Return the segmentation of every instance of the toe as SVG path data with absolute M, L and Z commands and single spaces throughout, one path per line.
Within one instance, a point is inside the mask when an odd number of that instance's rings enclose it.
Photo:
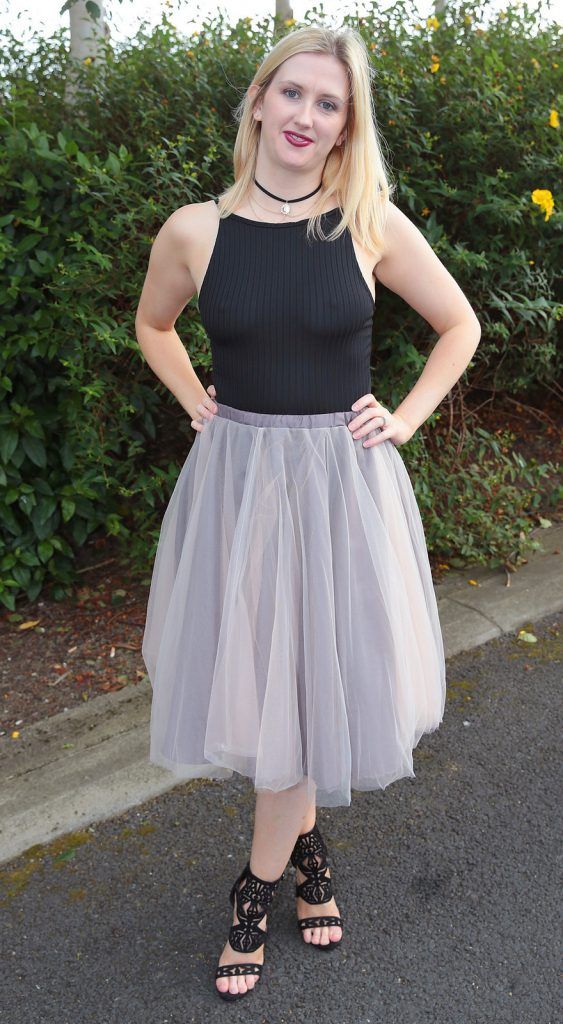
M 330 929 L 330 941 L 336 942 L 340 940 L 342 936 L 342 929 L 338 926 L 332 926 Z
M 221 977 L 216 980 L 217 989 L 221 992 L 227 992 L 229 987 L 229 979 L 226 977 Z
M 330 942 L 329 931 L 328 926 L 324 926 L 321 930 L 321 939 L 320 941 L 322 945 L 326 945 Z

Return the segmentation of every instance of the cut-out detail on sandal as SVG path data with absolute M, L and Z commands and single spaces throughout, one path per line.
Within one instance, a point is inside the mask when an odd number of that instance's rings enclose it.
M 217 969 L 216 977 L 226 977 L 253 974 L 255 973 L 259 975 L 261 972 L 263 964 L 257 963 L 237 963 L 233 964 L 227 964 L 219 966 Z
M 229 896 L 231 904 L 236 907 L 238 923 L 230 926 L 228 941 L 234 951 L 241 952 L 254 952 L 266 942 L 267 931 L 259 926 L 272 902 L 278 886 L 285 876 L 285 872 L 274 882 L 264 880 L 255 875 L 250 868 L 250 861 L 247 861 L 242 871 L 234 883 Z M 263 964 L 258 962 L 244 962 L 217 966 L 215 978 L 255 974 L 259 978 L 262 972 Z M 239 998 L 251 991 L 232 993 L 228 991 L 222 992 L 214 985 L 219 997 L 229 1000 Z
M 299 869 L 306 877 L 304 881 L 295 885 L 296 895 L 309 904 L 321 904 L 329 901 L 333 898 L 332 879 L 327 876 L 327 847 L 316 823 L 312 829 L 298 837 L 291 855 L 291 862 L 294 867 Z M 310 928 L 337 926 L 343 930 L 343 922 L 341 917 L 334 915 L 323 915 L 298 920 L 297 924 L 300 931 Z M 327 943 L 306 943 L 328 951 L 339 945 L 343 937 L 337 940 L 331 940 Z
M 300 929 L 304 930 L 307 928 L 312 928 L 328 926 L 337 926 L 342 927 L 342 919 L 337 916 L 325 916 L 323 917 L 314 917 L 299 919 L 298 924 Z

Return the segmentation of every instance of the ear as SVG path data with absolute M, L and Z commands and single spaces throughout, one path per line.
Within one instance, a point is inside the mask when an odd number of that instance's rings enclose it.
M 252 113 L 253 119 L 261 121 L 262 117 L 262 103 L 260 100 L 253 109 Z M 254 84 L 248 87 L 248 95 L 252 100 L 259 89 L 258 85 Z

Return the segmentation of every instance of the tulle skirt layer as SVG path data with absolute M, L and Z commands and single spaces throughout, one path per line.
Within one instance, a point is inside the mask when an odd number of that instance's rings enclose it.
M 282 790 L 303 781 L 318 806 L 350 805 L 352 790 L 376 790 L 414 773 L 412 753 L 422 734 L 436 730 L 443 717 L 445 702 L 445 667 L 442 637 L 421 518 L 407 470 L 397 449 L 390 440 L 368 448 L 353 438 L 346 424 L 358 414 L 351 410 L 309 415 L 253 413 L 217 403 L 218 412 L 198 433 L 181 470 L 163 518 L 150 589 L 142 653 L 152 685 L 150 760 L 183 778 L 229 778 L 235 771 L 252 779 L 255 789 Z

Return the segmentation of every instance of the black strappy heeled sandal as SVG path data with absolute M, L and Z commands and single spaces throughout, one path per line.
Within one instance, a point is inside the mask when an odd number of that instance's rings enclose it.
M 250 861 L 248 861 L 232 887 L 229 898 L 234 908 L 236 896 L 236 911 L 239 923 L 231 926 L 229 933 L 229 942 L 234 951 L 254 953 L 266 940 L 267 932 L 258 926 L 267 912 L 279 884 L 285 876 L 285 872 L 276 880 L 272 882 L 261 879 L 250 870 Z M 261 975 L 263 964 L 258 962 L 245 962 L 217 966 L 215 978 L 254 974 Z M 221 998 L 231 1001 L 246 995 L 252 988 L 244 992 L 232 993 L 228 991 L 222 993 L 215 984 L 215 989 Z M 238 887 L 243 880 L 243 885 Z
M 296 895 L 309 904 L 327 903 L 333 896 L 332 879 L 326 876 L 327 864 L 327 847 L 316 823 L 312 829 L 298 837 L 291 855 L 291 862 L 294 867 L 299 869 L 306 877 L 304 881 L 296 884 Z M 297 921 L 298 928 L 301 932 L 306 929 L 335 925 L 343 929 L 342 917 L 333 915 L 303 918 Z M 325 943 L 306 943 L 320 950 L 330 950 L 341 944 L 342 938 Z

